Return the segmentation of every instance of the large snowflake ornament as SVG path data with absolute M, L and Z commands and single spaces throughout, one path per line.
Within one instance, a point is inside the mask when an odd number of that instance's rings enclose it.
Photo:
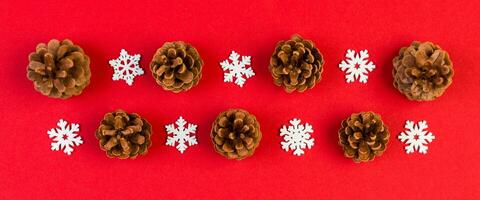
M 121 79 L 123 80 L 130 86 L 132 85 L 134 80 L 133 80 L 135 76 L 143 75 L 144 73 L 143 69 L 139 67 L 140 54 L 130 55 L 128 53 L 125 49 L 121 49 L 120 55 L 118 58 L 110 60 L 109 63 L 113 68 L 114 69 L 114 73 L 111 79 L 116 81 Z
M 49 136 L 49 138 L 52 138 L 51 149 L 53 151 L 58 151 L 63 149 L 63 152 L 68 155 L 71 155 L 74 149 L 73 148 L 74 146 L 78 146 L 83 143 L 82 138 L 77 134 L 75 133 L 79 131 L 79 125 L 74 123 L 68 125 L 67 121 L 60 119 L 57 125 L 60 128 L 53 128 L 47 132 Z
M 362 83 L 367 83 L 368 78 L 367 74 L 375 69 L 375 65 L 370 61 L 368 59 L 369 57 L 368 50 L 362 50 L 358 53 L 357 54 L 355 50 L 348 49 L 346 55 L 346 59 L 342 61 L 339 65 L 340 69 L 346 73 L 345 78 L 346 78 L 346 82 L 349 83 L 356 81 L 354 80 L 358 80 Z
M 176 129 L 174 124 L 170 124 L 165 126 L 167 133 L 167 138 L 166 145 L 173 146 L 175 146 L 175 143 L 179 143 L 176 147 L 178 151 L 183 154 L 184 151 L 190 146 L 196 145 L 197 144 L 197 140 L 195 135 L 194 135 L 196 131 L 197 125 L 188 123 L 188 125 L 186 128 L 187 122 L 182 118 L 184 117 L 180 116 L 175 123 L 178 127 Z
M 280 132 L 280 136 L 283 136 L 284 141 L 281 142 L 282 148 L 286 151 L 293 150 L 293 154 L 299 156 L 303 155 L 305 148 L 311 149 L 314 144 L 314 140 L 310 134 L 313 133 L 313 128 L 309 123 L 301 124 L 301 120 L 295 118 L 290 121 L 290 126 L 286 127 L 285 125 L 281 128 Z
M 242 56 L 241 62 L 240 59 L 239 61 L 240 56 L 237 52 L 233 51 L 232 51 L 229 57 L 229 58 L 232 62 L 230 63 L 228 59 L 221 62 L 220 64 L 224 72 L 224 82 L 233 82 L 242 88 L 245 83 L 247 78 L 249 78 L 255 75 L 254 71 L 250 68 L 246 68 L 247 65 L 248 67 L 251 63 L 251 57 L 249 56 Z M 235 77 L 235 81 L 233 80 Z
M 405 149 L 407 154 L 412 153 L 417 150 L 420 153 L 426 154 L 428 149 L 427 143 L 431 143 L 435 137 L 431 132 L 427 131 L 428 126 L 426 121 L 421 121 L 416 124 L 412 121 L 407 121 L 405 125 L 406 131 L 402 132 L 398 137 L 398 139 L 399 139 L 406 144 Z

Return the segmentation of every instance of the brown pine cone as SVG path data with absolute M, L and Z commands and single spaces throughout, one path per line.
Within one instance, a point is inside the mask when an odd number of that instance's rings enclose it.
M 160 48 L 156 52 L 150 64 L 150 68 L 153 76 L 156 80 L 157 83 L 165 89 L 176 93 L 188 90 L 194 86 L 196 86 L 201 78 L 201 74 L 203 62 L 196 49 L 189 44 L 182 41 L 175 42 L 167 42 Z
M 99 140 L 100 148 L 105 151 L 108 157 L 117 157 L 121 159 L 132 158 L 132 159 L 136 158 L 139 154 L 143 155 L 147 153 L 148 149 L 151 145 L 151 133 L 152 135 L 151 125 L 144 119 L 142 119 L 137 113 L 129 114 L 122 110 L 117 110 L 117 111 L 105 114 L 105 115 L 100 125 L 96 131 L 96 138 Z
M 342 121 L 338 134 L 339 138 L 339 143 L 342 147 L 344 151 L 344 155 L 349 158 L 351 158 L 356 162 L 365 162 L 373 160 L 375 156 L 381 156 L 386 149 L 389 138 L 388 128 L 382 121 L 380 115 L 372 112 L 362 112 L 353 114 L 348 118 Z
M 321 79 L 321 75 L 323 71 L 323 67 L 324 61 L 321 52 L 317 49 L 312 41 L 303 39 L 298 35 L 293 35 L 291 40 L 284 41 L 280 41 L 277 45 L 273 54 L 271 57 L 270 62 L 269 69 L 273 77 L 275 85 L 279 86 L 283 86 L 286 92 L 290 93 L 296 90 L 302 92 L 315 86 Z
M 81 47 L 74 45 L 72 41 L 66 39 L 61 42 L 55 39 L 51 39 L 47 44 L 42 43 L 38 44 L 35 51 L 29 55 L 29 63 L 27 67 L 27 76 L 29 80 L 33 81 L 35 89 L 45 95 L 50 97 L 66 99 L 72 96 L 81 94 L 83 90 L 90 82 L 91 73 L 89 68 L 90 62 L 89 57 L 84 52 Z
M 221 113 L 219 115 L 213 124 L 211 134 L 212 141 L 217 152 L 229 159 L 235 159 L 240 160 L 252 155 L 258 146 L 262 136 L 260 129 L 259 124 L 254 115 L 250 114 L 246 111 L 241 109 L 231 109 Z
M 423 43 L 415 41 L 408 47 L 401 48 L 398 56 L 393 59 L 393 66 L 394 86 L 410 100 L 423 101 L 428 101 L 433 100 L 442 95 L 452 82 L 452 78 L 454 74 L 453 65 L 447 52 L 440 48 L 441 47 L 430 42 L 423 42 Z

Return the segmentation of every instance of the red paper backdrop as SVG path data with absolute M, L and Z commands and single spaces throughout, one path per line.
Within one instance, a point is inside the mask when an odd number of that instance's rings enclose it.
M 181 1 L 111 1 L 87 0 L 75 2 L 15 0 L 1 3 L 0 10 L 1 116 L 0 198 L 53 199 L 86 199 L 193 198 L 251 198 L 386 199 L 480 199 L 480 191 L 478 111 L 479 86 L 480 26 L 480 1 L 449 0 L 432 2 L 397 1 L 374 2 L 358 1 Z M 27 56 L 39 42 L 47 42 L 52 38 L 69 38 L 82 47 L 91 59 L 92 82 L 81 95 L 67 100 L 50 99 L 34 91 L 32 84 L 26 77 Z M 450 53 L 455 69 L 454 81 L 443 97 L 431 102 L 410 102 L 392 86 L 392 59 L 401 47 L 415 40 L 429 40 L 439 44 Z M 288 39 L 294 32 L 314 41 L 323 54 L 326 62 L 322 81 L 314 88 L 304 93 L 288 94 L 273 84 L 267 66 L 276 41 Z M 139 113 L 153 124 L 153 145 L 147 155 L 133 160 L 108 159 L 99 148 L 94 132 L 104 114 L 118 108 Z M 183 40 L 195 45 L 204 60 L 203 77 L 198 86 L 187 92 L 173 95 L 157 86 L 147 67 L 156 49 L 165 41 Z M 337 131 L 341 121 L 352 113 L 369 110 L 381 114 L 391 133 L 391 140 L 384 155 L 367 164 L 356 164 L 344 157 L 337 143 Z M 209 136 L 211 124 L 219 112 L 236 107 L 246 109 L 256 115 L 261 124 L 263 139 L 253 157 L 240 161 L 227 160 L 214 152 Z M 296 157 L 280 149 L 279 129 L 295 116 L 314 125 L 315 146 L 302 157 Z M 368 84 L 346 83 L 338 66 L 348 48 L 368 50 L 377 67 L 370 75 Z M 436 138 L 430 146 L 427 155 L 404 153 L 403 144 L 395 138 L 403 129 L 405 120 L 427 120 Z M 59 118 L 79 123 L 84 144 L 76 148 L 71 156 L 51 151 L 47 130 L 55 126 Z M 190 148 L 182 155 L 175 148 L 164 146 L 166 135 L 163 126 L 176 120 L 179 115 L 198 125 L 198 145 Z M 242 88 L 230 83 L 223 83 L 223 73 L 218 63 L 227 58 L 231 50 L 252 56 L 252 65 L 256 75 Z M 147 74 L 136 78 L 133 86 L 129 87 L 123 81 L 111 81 L 112 70 L 107 61 L 117 57 L 121 48 L 142 55 L 141 66 Z

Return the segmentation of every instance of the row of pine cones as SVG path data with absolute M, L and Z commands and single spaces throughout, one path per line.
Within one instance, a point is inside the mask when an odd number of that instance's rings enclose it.
M 81 48 L 68 39 L 61 41 L 54 39 L 46 44 L 42 43 L 38 44 L 35 51 L 29 55 L 29 63 L 27 69 L 27 76 L 34 84 L 34 88 L 41 93 L 49 97 L 66 99 L 79 94 L 89 85 L 91 75 L 89 58 Z M 442 95 L 452 82 L 454 72 L 452 62 L 447 52 L 442 49 L 437 45 L 430 42 L 413 42 L 410 46 L 401 48 L 398 56 L 393 59 L 393 68 L 394 86 L 410 100 L 425 101 L 433 100 Z M 321 75 L 323 71 L 324 59 L 321 53 L 312 41 L 304 39 L 298 35 L 294 35 L 290 40 L 280 41 L 276 46 L 270 60 L 269 68 L 275 84 L 284 88 L 286 92 L 290 93 L 294 91 L 302 92 L 312 88 L 321 81 Z M 156 81 L 162 88 L 176 93 L 188 90 L 197 85 L 202 76 L 203 61 L 195 48 L 189 44 L 181 41 L 165 43 L 162 47 L 157 50 L 150 64 L 152 74 Z
M 147 153 L 149 148 L 152 144 L 151 138 L 152 132 L 151 124 L 145 119 L 134 113 L 130 114 L 122 110 L 106 113 L 104 117 L 96 131 L 95 136 L 99 141 L 100 148 L 105 151 L 108 157 L 117 157 L 121 159 L 135 158 L 139 155 L 143 155 Z M 216 151 L 221 155 L 231 159 L 241 160 L 252 155 L 258 146 L 262 136 L 259 124 L 254 115 L 242 109 L 232 109 L 221 113 L 214 122 L 212 126 L 211 135 L 212 142 Z
M 149 122 L 135 113 L 130 114 L 122 110 L 118 110 L 106 114 L 97 129 L 95 135 L 99 142 L 100 148 L 105 151 L 108 157 L 117 157 L 121 159 L 135 158 L 139 155 L 143 155 L 147 153 L 149 148 L 152 144 L 151 140 L 152 128 Z M 244 110 L 240 109 L 231 109 L 220 113 L 214 122 L 211 130 L 210 135 L 215 151 L 226 158 L 240 160 L 253 155 L 262 138 L 262 134 L 260 130 L 260 126 L 255 116 Z M 348 118 L 342 121 L 341 126 L 338 132 L 339 144 L 343 149 L 345 157 L 351 158 L 356 162 L 365 162 L 373 160 L 377 156 L 382 155 L 385 150 L 390 136 L 386 125 L 382 122 L 381 118 L 378 114 L 371 112 L 362 112 L 353 114 Z
M 27 67 L 27 76 L 34 84 L 34 88 L 44 95 L 54 98 L 59 98 L 66 99 L 81 94 L 84 89 L 89 85 L 91 75 L 89 58 L 85 53 L 82 48 L 67 39 L 61 41 L 54 39 L 45 44 L 43 43 L 38 44 L 35 51 L 29 55 L 29 63 Z M 176 93 L 188 90 L 197 85 L 201 77 L 201 73 L 203 62 L 196 49 L 189 44 L 181 41 L 176 42 L 168 42 L 158 49 L 151 62 L 150 67 L 153 76 L 158 84 L 165 89 Z
M 423 101 L 430 101 L 440 97 L 451 84 L 454 72 L 453 65 L 448 53 L 437 45 L 430 42 L 419 42 L 415 41 L 408 47 L 402 47 L 398 55 L 393 60 L 393 68 L 394 86 L 410 100 Z M 322 55 L 312 41 L 303 39 L 299 35 L 294 35 L 290 40 L 284 41 L 280 41 L 277 45 L 270 61 L 269 69 L 276 85 L 284 87 L 285 91 L 290 92 L 297 91 L 302 92 L 313 87 L 321 80 L 321 76 L 323 69 L 324 60 Z

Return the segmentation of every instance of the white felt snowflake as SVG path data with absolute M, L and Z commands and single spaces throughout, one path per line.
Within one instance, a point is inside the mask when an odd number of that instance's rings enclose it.
M 195 135 L 194 134 L 196 131 L 197 125 L 188 123 L 188 125 L 186 128 L 185 126 L 187 123 L 183 118 L 184 117 L 180 116 L 175 123 L 178 127 L 176 129 L 174 124 L 170 124 L 165 126 L 167 133 L 167 138 L 166 145 L 173 146 L 175 146 L 175 143 L 179 143 L 176 147 L 178 151 L 183 154 L 184 151 L 190 146 L 196 145 L 197 144 L 197 140 Z M 169 135 L 171 134 L 172 136 Z
M 427 143 L 431 143 L 435 137 L 432 133 L 426 130 L 428 126 L 426 121 L 420 121 L 417 125 L 412 121 L 407 121 L 405 125 L 406 131 L 401 133 L 398 137 L 398 139 L 399 139 L 406 144 L 405 149 L 407 154 L 412 153 L 415 151 L 417 151 L 421 153 L 426 154 L 428 149 Z
M 356 54 L 355 50 L 354 50 L 348 49 L 346 55 L 346 60 L 342 60 L 342 61 L 339 65 L 340 69 L 346 73 L 345 77 L 347 83 L 350 83 L 356 80 L 358 80 L 362 83 L 367 83 L 368 78 L 367 74 L 375 69 L 375 65 L 370 61 L 368 59 L 369 57 L 368 50 L 363 50 Z
M 140 54 L 130 55 L 128 53 L 125 49 L 122 49 L 118 58 L 110 60 L 109 63 L 114 69 L 114 73 L 111 79 L 116 81 L 121 79 L 123 80 L 130 86 L 132 85 L 134 80 L 133 80 L 135 76 L 143 75 L 144 73 L 143 69 L 139 67 Z
M 281 142 L 282 148 L 286 151 L 293 150 L 293 155 L 301 156 L 304 152 L 305 148 L 311 149 L 314 144 L 314 140 L 310 134 L 313 133 L 313 127 L 308 123 L 304 123 L 306 125 L 300 124 L 301 120 L 295 118 L 290 121 L 291 126 L 286 127 L 285 125 L 281 128 L 280 132 L 280 136 L 283 136 L 284 141 Z
M 250 68 L 246 68 L 246 66 L 251 64 L 251 57 L 249 56 L 242 56 L 242 58 L 240 62 L 239 59 L 240 55 L 234 51 L 232 51 L 229 57 L 229 58 L 232 62 L 230 63 L 228 59 L 221 62 L 220 64 L 224 72 L 224 82 L 233 82 L 242 88 L 247 79 L 255 75 L 254 71 Z M 235 77 L 235 81 L 233 80 Z
M 71 155 L 74 149 L 73 148 L 74 146 L 78 146 L 83 143 L 82 138 L 77 134 L 75 133 L 79 131 L 79 125 L 74 123 L 73 123 L 68 126 L 66 121 L 62 119 L 61 118 L 57 124 L 58 128 L 53 128 L 47 132 L 49 136 L 49 138 L 52 138 L 51 149 L 53 151 L 58 151 L 63 149 L 63 152 L 68 155 Z

